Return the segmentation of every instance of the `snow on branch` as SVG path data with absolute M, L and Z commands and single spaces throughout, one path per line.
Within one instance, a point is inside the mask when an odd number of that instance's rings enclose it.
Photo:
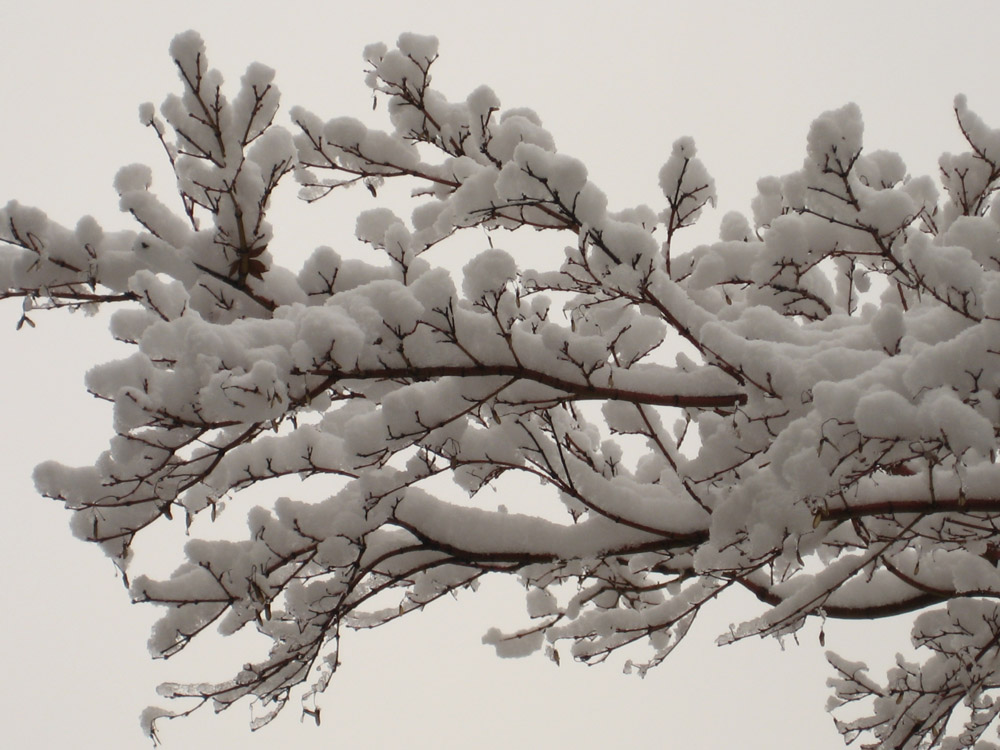
M 305 713 L 319 721 L 318 698 L 337 669 L 343 631 L 381 626 L 495 575 L 515 576 L 526 586 L 529 623 L 512 633 L 491 629 L 483 639 L 504 656 L 519 656 L 543 649 L 558 664 L 560 640 L 578 661 L 597 663 L 620 651 L 639 675 L 663 661 L 691 629 L 704 605 L 742 587 L 764 604 L 720 640 L 795 633 L 811 618 L 868 619 L 911 613 L 921 664 L 900 659 L 882 685 L 859 663 L 831 654 L 836 725 L 848 740 L 863 735 L 879 748 L 970 747 L 996 725 L 1000 654 L 1000 503 L 997 446 L 1000 423 L 1000 137 L 958 97 L 954 114 L 970 151 L 941 157 L 940 192 L 930 177 L 910 177 L 897 154 L 864 150 L 862 116 L 855 104 L 821 114 L 809 130 L 804 167 L 789 175 L 761 178 L 750 214 L 723 217 L 719 241 L 684 250 L 682 233 L 716 203 L 715 183 L 689 137 L 678 138 L 659 173 L 660 204 L 615 210 L 579 160 L 559 151 L 535 111 L 508 107 L 485 85 L 453 102 L 431 84 L 438 40 L 411 34 L 365 48 L 366 82 L 389 115 L 385 131 L 344 115 L 325 120 L 297 106 L 283 128 L 274 70 L 253 63 L 230 98 L 198 35 L 187 31 L 170 45 L 181 92 L 139 109 L 176 177 L 176 205 L 155 195 L 148 166 L 126 165 L 114 180 L 121 210 L 136 222 L 135 232 L 105 232 L 91 216 L 69 229 L 14 201 L 0 211 L 0 297 L 19 300 L 15 325 L 28 332 L 45 309 L 114 306 L 110 332 L 134 352 L 90 371 L 85 388 L 114 407 L 110 443 L 89 467 L 71 468 L 51 460 L 35 469 L 39 491 L 71 509 L 75 534 L 102 547 L 121 568 L 133 599 L 166 609 L 149 642 L 153 655 L 170 658 L 215 627 L 225 636 L 249 625 L 271 640 L 271 650 L 225 682 L 163 685 L 166 697 L 194 699 L 186 711 L 147 710 L 142 724 L 155 739 L 155 720 L 250 699 L 263 708 L 253 727 L 262 726 L 300 692 Z M 356 236 L 382 263 L 321 246 L 295 271 L 267 219 L 271 196 L 291 173 L 306 201 L 335 200 L 341 189 L 362 183 L 379 205 L 357 217 Z M 218 541 L 205 528 L 220 512 L 237 513 L 249 490 L 292 475 L 329 488 L 325 501 L 283 498 L 246 511 L 247 537 Z M 147 542 L 147 528 L 186 523 L 185 562 L 165 581 L 133 568 L 132 552 Z M 549 247 L 524 268 L 493 237 L 518 243 L 528 227 Z M 415 205 L 406 221 L 379 189 L 392 179 L 410 185 Z M 487 500 L 486 486 L 501 492 L 503 505 Z

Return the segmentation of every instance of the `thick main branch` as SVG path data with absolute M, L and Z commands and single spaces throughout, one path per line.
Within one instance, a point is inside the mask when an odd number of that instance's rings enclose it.
M 308 373 L 325 377 L 324 381 L 309 392 L 313 398 L 339 382 L 354 380 L 405 380 L 422 381 L 448 377 L 468 378 L 501 376 L 534 382 L 574 396 L 576 400 L 592 400 L 619 401 L 645 405 L 708 409 L 733 407 L 747 403 L 747 394 L 739 393 L 701 395 L 663 394 L 574 382 L 546 373 L 519 365 L 496 364 L 492 365 L 408 367 L 393 367 L 347 370 L 316 370 Z

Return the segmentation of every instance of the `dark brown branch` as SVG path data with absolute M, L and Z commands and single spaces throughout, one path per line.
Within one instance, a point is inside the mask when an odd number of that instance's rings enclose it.
M 946 596 L 919 591 L 911 596 L 897 601 L 857 607 L 838 606 L 825 603 L 816 607 L 829 618 L 849 620 L 875 620 L 912 612 L 962 596 L 967 596 L 971 594 L 953 594 Z M 741 578 L 737 581 L 761 602 L 773 606 L 781 604 L 785 599 L 776 594 L 768 587 L 751 581 L 747 578 Z
M 311 391 L 316 396 L 341 381 L 358 380 L 428 380 L 448 377 L 467 378 L 500 376 L 535 382 L 576 396 L 578 400 L 595 400 L 618 401 L 647 405 L 710 409 L 717 408 L 728 408 L 747 403 L 747 397 L 744 393 L 707 395 L 660 394 L 573 382 L 542 372 L 518 365 L 482 365 L 473 366 L 445 366 L 381 368 L 350 370 L 316 370 L 307 374 L 321 376 L 326 379 Z

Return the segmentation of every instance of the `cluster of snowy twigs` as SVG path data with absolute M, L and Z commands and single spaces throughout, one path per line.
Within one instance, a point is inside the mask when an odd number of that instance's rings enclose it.
M 848 740 L 863 734 L 876 748 L 997 748 L 982 738 L 1000 711 L 994 694 L 1000 685 L 1000 469 L 995 462 L 1000 410 L 1000 262 L 1000 138 L 957 98 L 954 112 L 970 151 L 942 157 L 940 181 L 912 176 L 893 152 L 863 152 L 861 113 L 852 105 L 821 115 L 812 126 L 801 170 L 759 182 L 751 218 L 727 213 L 718 242 L 680 253 L 677 238 L 715 199 L 715 186 L 689 138 L 679 139 L 661 170 L 662 205 L 613 211 L 580 162 L 561 153 L 532 110 L 503 108 L 487 86 L 454 103 L 430 85 L 437 40 L 408 34 L 365 50 L 369 85 L 387 107 L 392 129 L 383 133 L 345 116 L 327 121 L 294 107 L 289 128 L 273 124 L 280 102 L 271 69 L 252 64 L 231 101 L 191 31 L 170 47 L 184 91 L 139 113 L 162 143 L 176 177 L 180 211 L 150 192 L 151 171 L 138 165 L 121 170 L 114 185 L 138 232 L 106 232 L 89 216 L 68 229 L 15 202 L 0 211 L 0 298 L 24 298 L 22 324 L 36 325 L 36 310 L 114 304 L 111 332 L 135 353 L 91 370 L 86 387 L 114 405 L 114 436 L 92 467 L 42 464 L 35 474 L 40 491 L 73 509 L 75 534 L 101 545 L 125 573 L 134 599 L 166 608 L 150 640 L 155 655 L 172 656 L 211 625 L 227 634 L 249 625 L 274 640 L 270 653 L 222 684 L 166 685 L 166 696 L 196 698 L 193 709 L 147 711 L 143 721 L 155 738 L 154 719 L 251 697 L 264 708 L 255 725 L 268 722 L 299 689 L 303 710 L 319 718 L 316 699 L 336 669 L 341 628 L 369 628 L 402 617 L 493 573 L 517 576 L 528 592 L 526 628 L 484 637 L 503 655 L 543 650 L 593 664 L 622 647 L 650 649 L 627 664 L 641 673 L 662 661 L 690 629 L 702 607 L 731 589 L 748 589 L 767 607 L 721 639 L 793 634 L 810 618 L 877 618 L 910 613 L 921 663 L 899 662 L 881 683 L 864 666 L 830 653 L 839 729 Z M 417 201 L 408 222 L 382 206 L 361 213 L 355 234 L 384 257 L 374 264 L 319 247 L 297 272 L 286 269 L 266 216 L 272 192 L 291 175 L 307 200 L 334 200 L 339 188 L 361 183 L 375 196 L 392 179 L 410 183 Z M 320 503 L 285 498 L 247 511 L 249 534 L 242 542 L 199 538 L 196 518 L 237 504 L 244 489 L 289 475 L 326 477 L 334 494 Z M 153 580 L 127 567 L 148 526 L 187 522 L 186 562 L 167 580 Z M 483 228 L 503 245 L 534 229 L 550 240 L 535 269 L 519 268 L 512 254 L 485 244 Z M 481 488 L 507 488 L 519 475 L 533 482 L 529 512 L 510 512 Z M 460 281 L 444 265 L 442 248 L 467 253 Z M 439 491 L 443 475 L 469 495 L 463 500 Z

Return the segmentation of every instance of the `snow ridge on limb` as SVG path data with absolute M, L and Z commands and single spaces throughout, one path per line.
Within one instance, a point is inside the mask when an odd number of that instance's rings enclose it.
M 170 46 L 182 92 L 139 112 L 165 150 L 181 201 L 175 211 L 152 193 L 149 168 L 126 166 L 114 181 L 121 208 L 139 224 L 138 232 L 106 233 L 89 217 L 71 231 L 14 202 L 0 212 L 0 296 L 22 299 L 20 326 L 35 326 L 35 309 L 116 304 L 111 333 L 136 351 L 88 373 L 87 390 L 113 404 L 114 436 L 92 467 L 70 468 L 51 461 L 35 470 L 39 489 L 72 509 L 74 533 L 103 547 L 122 569 L 134 599 L 166 608 L 149 641 L 153 654 L 170 658 L 212 626 L 227 635 L 249 625 L 271 640 L 271 652 L 223 683 L 165 684 L 163 695 L 195 699 L 188 710 L 149 709 L 141 721 L 152 737 L 157 719 L 251 698 L 264 709 L 253 726 L 267 723 L 305 683 L 302 710 L 319 720 L 318 698 L 338 666 L 341 632 L 380 626 L 497 574 L 515 575 L 526 585 L 529 624 L 512 634 L 493 629 L 483 638 L 505 656 L 544 650 L 558 664 L 561 640 L 575 659 L 593 664 L 628 649 L 626 668 L 642 674 L 664 660 L 691 628 L 703 606 L 736 587 L 751 591 L 767 608 L 720 639 L 795 633 L 812 617 L 865 619 L 915 612 L 914 641 L 932 655 L 921 665 L 901 661 L 884 686 L 834 654 L 833 707 L 865 705 L 866 715 L 836 721 L 847 739 L 865 733 L 881 748 L 972 746 L 993 723 L 998 647 L 994 601 L 1000 591 L 996 449 L 1000 410 L 1000 212 L 996 207 L 998 136 L 958 98 L 955 113 L 970 152 L 941 158 L 945 203 L 930 178 L 911 178 L 895 153 L 864 150 L 862 116 L 854 104 L 822 114 L 810 129 L 804 166 L 791 175 L 761 179 L 751 215 L 726 215 L 718 242 L 681 252 L 678 238 L 715 200 L 715 185 L 689 137 L 678 139 L 659 174 L 662 206 L 613 210 L 580 161 L 560 152 L 534 111 L 506 108 L 487 86 L 454 103 L 430 85 L 438 41 L 413 34 L 366 48 L 367 83 L 388 111 L 390 130 L 292 108 L 292 132 L 273 123 L 280 108 L 272 70 L 251 64 L 230 101 L 198 35 L 188 31 Z M 319 247 L 297 273 L 281 266 L 281 245 L 267 221 L 270 196 L 292 172 L 306 201 L 333 200 L 340 189 L 362 183 L 377 201 L 387 180 L 407 181 L 418 204 L 407 221 L 382 204 L 357 217 L 356 237 L 385 260 L 379 265 Z M 290 475 L 328 481 L 332 494 L 321 502 L 284 498 L 247 510 L 248 536 L 240 541 L 211 540 L 200 519 L 236 505 L 245 489 Z M 156 580 L 129 565 L 148 528 L 184 520 L 191 535 L 183 563 L 168 580 Z M 488 234 L 531 228 L 558 244 L 526 270 L 504 248 L 467 243 L 473 226 Z M 510 509 L 487 504 L 480 489 L 508 490 L 517 476 L 548 487 Z M 465 254 L 460 281 L 434 258 L 439 245 Z M 455 500 L 439 481 L 447 477 L 470 498 Z

